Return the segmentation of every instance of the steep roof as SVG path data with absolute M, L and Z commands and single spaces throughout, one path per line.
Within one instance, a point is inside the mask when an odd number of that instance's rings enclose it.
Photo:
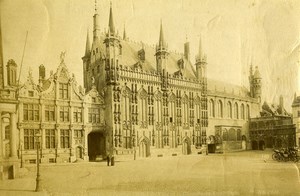
M 241 97 L 249 97 L 249 92 L 247 88 L 243 86 L 236 85 L 224 82 L 211 79 L 207 79 L 207 88 L 209 92 L 218 92 L 222 93 L 233 94 L 237 95 Z
M 127 40 L 121 40 L 122 51 L 122 55 L 121 55 L 119 60 L 119 64 L 123 66 L 127 66 L 133 68 L 137 63 L 141 64 L 142 68 L 147 71 L 156 71 L 156 58 L 155 56 L 156 50 L 154 46 L 153 47 L 142 43 L 143 42 L 135 42 Z M 169 53 L 166 67 L 168 72 L 172 75 L 176 72 L 180 70 L 180 68 L 178 64 L 178 60 L 184 58 L 184 66 L 183 77 L 190 79 L 196 79 L 195 70 L 194 65 L 188 60 L 182 54 L 169 51 Z M 103 33 L 99 41 L 99 45 L 97 46 L 100 50 L 102 54 L 105 54 L 105 45 L 103 44 L 105 37 Z M 139 59 L 138 52 L 142 49 L 144 49 L 145 55 L 145 60 Z

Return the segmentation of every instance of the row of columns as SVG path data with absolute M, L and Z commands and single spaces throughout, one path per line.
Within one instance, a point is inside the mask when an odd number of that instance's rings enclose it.
M 17 139 L 18 135 L 17 128 L 17 124 L 16 113 L 10 112 L 9 113 L 10 117 L 9 118 L 9 125 L 10 129 L 9 131 L 10 139 L 9 137 L 10 153 L 10 158 L 17 158 Z M 5 128 L 2 124 L 3 122 L 3 118 L 2 111 L 0 111 L 0 127 L 1 131 L 0 138 L 1 149 L 5 149 L 3 142 L 4 140 L 3 136 L 5 133 Z M 3 154 L 3 150 L 1 150 L 0 154 L 0 158 L 5 158 Z

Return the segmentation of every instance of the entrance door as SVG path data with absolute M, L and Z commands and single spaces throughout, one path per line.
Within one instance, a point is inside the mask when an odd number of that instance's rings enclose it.
M 187 139 L 185 139 L 182 143 L 182 153 L 185 155 L 191 154 L 191 150 L 190 141 Z
M 140 157 L 146 157 L 150 156 L 150 146 L 149 142 L 148 142 L 144 139 L 140 142 L 139 149 Z
M 258 150 L 258 145 L 257 141 L 252 141 L 252 150 Z
M 140 157 L 146 157 L 146 142 L 144 141 L 143 140 L 140 144 Z
M 265 148 L 265 142 L 262 140 L 260 140 L 259 143 L 259 150 L 264 150 Z
M 91 132 L 88 136 L 88 150 L 89 160 L 92 161 L 96 161 L 96 158 L 103 158 L 103 157 L 105 154 L 105 149 L 106 151 L 105 144 L 105 138 L 103 135 L 103 133 L 97 132 Z
M 76 148 L 76 158 L 79 159 L 79 158 L 82 159 L 83 158 L 82 153 L 83 155 L 82 151 L 83 149 L 79 146 L 77 147 Z

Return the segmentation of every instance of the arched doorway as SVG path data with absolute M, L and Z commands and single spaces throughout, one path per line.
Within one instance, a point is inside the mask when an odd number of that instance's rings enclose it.
M 89 159 L 90 161 L 94 161 L 99 157 L 104 158 L 106 150 L 105 142 L 105 138 L 103 134 L 104 133 L 98 132 L 91 132 L 88 136 L 88 151 Z
M 184 155 L 188 155 L 191 154 L 191 143 L 189 138 L 185 138 L 182 143 L 182 152 Z
M 265 142 L 262 140 L 260 140 L 259 143 L 259 150 L 264 150 L 265 148 Z
M 256 142 L 255 140 L 251 142 L 252 146 L 252 150 L 258 150 L 258 145 L 257 140 Z
M 83 148 L 81 146 L 77 146 L 76 149 L 76 159 L 83 159 Z
M 246 150 L 247 148 L 246 137 L 244 134 L 241 139 L 242 139 L 242 150 Z
M 139 156 L 142 157 L 149 157 L 150 155 L 150 144 L 148 140 L 144 138 L 143 141 L 142 139 L 139 145 Z

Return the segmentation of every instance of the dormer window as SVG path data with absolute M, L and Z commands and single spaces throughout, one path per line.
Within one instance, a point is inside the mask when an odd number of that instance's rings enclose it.
M 145 53 L 144 49 L 142 49 L 138 51 L 138 56 L 141 61 L 145 61 Z
M 62 99 L 68 99 L 68 84 L 63 83 L 59 83 L 59 98 Z
M 96 98 L 94 96 L 92 99 L 92 103 L 95 103 L 96 102 Z
M 29 97 L 33 97 L 34 96 L 34 92 L 32 91 L 28 91 L 28 95 Z

